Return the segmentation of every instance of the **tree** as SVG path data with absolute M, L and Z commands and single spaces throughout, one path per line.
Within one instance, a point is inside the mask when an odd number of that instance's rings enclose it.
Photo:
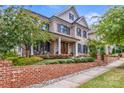
M 52 39 L 51 35 L 52 34 L 48 33 L 47 29 L 48 30 L 47 28 L 46 31 L 42 31 L 41 29 L 46 23 L 47 22 L 43 22 L 39 16 L 36 16 L 32 14 L 29 10 L 26 10 L 22 8 L 20 8 L 18 12 L 18 17 L 17 15 L 18 22 L 17 22 L 19 26 L 20 29 L 18 30 L 19 38 L 19 44 L 21 44 L 25 46 L 26 57 L 29 57 L 30 55 L 30 48 L 32 44 L 34 44 L 39 41 L 42 42 L 46 42 L 50 40 L 51 39 Z
M 24 45 L 25 47 L 26 53 L 25 51 L 26 57 L 27 57 L 31 56 L 29 54 L 30 47 L 33 43 L 34 44 L 39 41 L 45 42 L 49 41 L 52 37 L 51 38 L 51 34 L 46 31 L 42 31 L 41 29 L 44 24 L 46 24 L 46 22 L 44 22 L 38 17 L 40 16 L 35 16 L 33 15 L 27 10 L 22 7 L 19 7 L 11 6 L 5 9 L 1 9 L 0 20 L 0 51 L 1 56 L 2 56 L 8 51 L 9 51 L 14 48 L 18 46 L 19 45 Z
M 105 44 L 103 41 L 99 40 L 93 40 L 89 39 L 88 42 L 89 49 L 89 53 L 91 56 L 96 58 L 98 52 L 101 56 L 102 58 L 103 59 L 104 59 L 105 49 L 104 50 Z
M 8 8 L 4 10 L 3 7 L 0 7 L 0 58 L 4 58 L 4 56 L 5 54 L 16 46 L 17 46 L 18 38 L 17 40 L 18 37 L 16 29 L 17 29 L 16 23 L 14 19 L 16 17 L 16 13 L 15 15 L 14 11 L 12 7 L 10 8 Z
M 124 33 L 124 6 L 116 6 L 111 8 L 100 18 L 100 22 L 99 20 L 98 24 L 94 25 L 96 26 L 94 27 L 97 32 L 98 35 L 100 35 L 102 40 L 106 42 L 106 44 L 110 44 L 110 45 L 114 44 L 119 45 L 124 45 L 124 37 L 123 39 Z

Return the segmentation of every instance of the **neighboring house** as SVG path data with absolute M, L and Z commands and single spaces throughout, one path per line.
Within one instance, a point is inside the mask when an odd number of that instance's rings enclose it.
M 100 36 L 97 35 L 96 32 L 97 31 L 91 30 L 88 32 L 88 35 L 89 39 L 94 40 L 100 40 Z M 105 52 L 107 55 L 112 53 L 113 48 L 115 48 L 115 45 L 105 45 Z
M 45 29 L 47 28 L 48 30 L 52 35 L 54 39 L 51 41 L 44 44 L 42 43 L 40 43 L 34 46 L 31 46 L 31 52 L 30 50 L 31 55 L 37 55 L 50 54 L 54 55 L 57 54 L 61 55 L 62 54 L 67 54 L 75 56 L 83 55 L 87 54 L 88 48 L 87 49 L 87 44 L 88 34 L 89 28 L 85 19 L 83 16 L 80 17 L 77 12 L 74 6 L 69 6 L 68 8 L 57 14 L 49 18 L 45 16 L 32 12 L 34 14 L 40 16 L 42 20 L 47 21 L 48 21 L 48 24 L 44 25 L 45 26 L 41 29 Z M 23 51 L 25 51 L 21 48 L 19 46 L 17 50 L 20 55 L 24 55 Z
M 90 30 L 88 33 L 88 39 L 94 40 L 98 40 L 98 36 L 96 35 L 96 31 Z

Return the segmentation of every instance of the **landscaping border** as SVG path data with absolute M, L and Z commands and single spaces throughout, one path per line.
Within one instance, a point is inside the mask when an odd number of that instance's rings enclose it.
M 74 73 L 76 73 L 86 69 L 100 65 L 104 65 L 102 64 L 105 63 L 99 60 L 96 60 L 96 62 L 79 63 L 71 64 L 60 64 L 44 65 L 37 65 L 27 66 L 23 66 L 13 67 L 11 62 L 7 61 L 0 61 L 0 87 L 15 88 L 17 88 L 29 86 L 35 84 L 41 83 L 44 82 L 44 83 L 50 80 L 64 76 Z M 116 60 L 119 58 L 114 59 L 112 60 Z

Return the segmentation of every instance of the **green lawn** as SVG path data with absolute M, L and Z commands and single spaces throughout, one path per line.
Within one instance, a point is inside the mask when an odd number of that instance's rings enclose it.
M 123 65 L 108 72 L 100 76 L 96 77 L 96 78 L 91 80 L 80 86 L 82 88 L 124 88 L 124 63 Z

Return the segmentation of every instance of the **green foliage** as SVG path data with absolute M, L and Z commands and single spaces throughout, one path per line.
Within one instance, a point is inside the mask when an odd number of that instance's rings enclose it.
M 50 64 L 64 64 L 77 63 L 90 62 L 94 62 L 96 60 L 94 58 L 90 57 L 85 57 L 83 58 L 78 58 L 66 59 L 62 60 L 50 61 L 43 62 L 42 64 L 47 64 L 45 65 Z
M 74 58 L 74 61 L 78 63 L 83 62 L 91 62 L 95 61 L 95 58 L 91 57 L 85 57 L 83 58 Z
M 95 46 L 91 45 L 89 47 L 89 52 L 90 56 L 96 58 L 97 54 L 97 48 Z
M 100 50 L 100 55 L 105 55 L 105 47 L 101 47 L 99 48 Z
M 112 50 L 112 54 L 115 54 L 116 53 L 116 49 L 114 47 Z
M 120 45 L 124 45 L 124 37 L 123 39 L 124 31 L 124 6 L 117 6 L 110 8 L 100 19 L 100 20 L 97 25 L 94 26 L 96 27 L 94 27 L 98 34 L 99 35 L 100 35 L 102 40 L 106 42 L 106 43 L 111 45 L 113 44 Z
M 49 34 L 46 28 L 46 31 L 42 31 L 41 28 L 48 22 L 43 22 L 39 16 L 34 16 L 30 11 L 25 9 L 22 7 L 12 6 L 8 6 L 10 7 L 3 9 L 5 8 L 1 8 L 0 15 L 0 57 L 4 58 L 3 57 L 3 55 L 12 49 L 14 49 L 16 46 L 24 44 L 26 48 L 26 51 L 29 51 L 31 45 L 36 43 L 37 42 L 46 42 L 53 38 L 52 37 L 50 33 Z
M 15 19 L 17 15 L 18 14 L 14 13 L 18 11 L 15 11 L 13 7 L 10 7 L 6 9 L 1 8 L 0 15 L 0 57 L 3 58 L 4 58 L 5 53 L 6 53 L 12 49 L 17 45 L 18 39 L 18 35 L 17 31 L 18 29 L 17 24 Z
M 99 53 L 101 56 L 104 56 L 105 52 L 105 47 L 104 49 L 105 45 L 105 42 L 104 42 L 100 40 L 88 40 L 89 52 L 90 56 L 96 58 L 98 50 L 100 50 Z
M 16 58 L 18 57 L 13 58 L 15 57 L 11 58 L 12 59 L 8 58 L 11 60 L 13 61 L 13 65 L 18 66 L 31 65 L 35 63 L 43 60 L 42 58 L 38 57 L 34 57 L 26 58 L 20 57 Z
M 17 53 L 13 51 L 10 51 L 8 52 L 3 55 L 5 57 L 3 58 L 14 57 L 18 57 Z

